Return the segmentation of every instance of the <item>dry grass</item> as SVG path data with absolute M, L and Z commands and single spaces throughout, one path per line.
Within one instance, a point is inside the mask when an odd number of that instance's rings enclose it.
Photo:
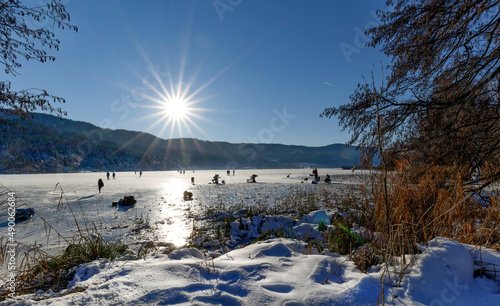
M 464 243 L 490 248 L 500 251 L 500 198 L 492 196 L 490 198 L 489 205 L 478 213 L 480 222 L 471 222 L 462 227 L 462 234 L 456 238 L 457 240 Z
M 15 255 L 16 253 L 16 272 L 15 279 L 16 289 L 15 291 L 16 295 L 31 293 L 35 292 L 40 289 L 46 290 L 50 288 L 55 291 L 65 288 L 67 284 L 73 277 L 77 266 L 83 263 L 89 262 L 99 258 L 105 258 L 113 261 L 117 256 L 128 251 L 128 247 L 119 241 L 109 241 L 104 239 L 100 234 L 95 226 L 89 225 L 87 221 L 80 225 L 77 220 L 66 197 L 62 188 L 59 184 L 55 186 L 60 189 L 60 194 L 57 210 L 63 209 L 63 206 L 67 206 L 70 210 L 77 228 L 77 235 L 71 238 L 67 238 L 62 235 L 44 219 L 38 215 L 43 221 L 47 230 L 46 229 L 47 240 L 51 236 L 51 232 L 56 232 L 58 239 L 62 240 L 66 248 L 61 254 L 53 255 L 34 245 L 27 245 L 22 243 L 16 242 Z M 8 251 L 13 249 L 9 245 L 9 236 L 0 235 L 0 262 L 3 266 L 8 261 L 9 257 Z M 9 293 L 4 287 L 0 291 L 0 300 L 6 298 Z
M 372 174 L 371 186 L 365 186 L 365 196 L 374 203 L 373 219 L 368 222 L 375 231 L 382 233 L 381 242 L 385 244 L 392 239 L 397 239 L 400 249 L 397 253 L 410 252 L 417 243 L 424 243 L 438 236 L 450 237 L 459 240 L 471 235 L 477 229 L 478 223 L 491 229 L 498 221 L 498 207 L 495 201 L 484 209 L 474 198 L 471 193 L 464 189 L 462 178 L 449 168 L 434 166 L 424 169 L 410 166 L 407 162 L 397 164 L 397 169 L 388 173 L 388 180 L 387 197 L 385 197 L 380 176 L 376 173 Z
M 376 254 L 377 252 L 376 250 L 366 245 L 359 248 L 351 253 L 351 258 L 354 263 L 358 269 L 364 273 L 367 273 L 372 266 L 380 264 L 382 261 L 380 256 Z
M 481 198 L 473 188 L 466 189 L 462 173 L 467 173 L 456 167 L 444 167 L 431 164 L 424 167 L 412 166 L 408 161 L 396 162 L 396 170 L 372 172 L 370 183 L 363 186 L 363 193 L 367 201 L 375 204 L 371 215 L 369 207 L 365 207 L 365 214 L 370 217 L 363 220 L 367 229 L 367 236 L 371 235 L 372 245 L 377 249 L 383 252 L 384 269 L 382 278 L 388 280 L 390 286 L 399 286 L 419 251 L 418 245 L 426 243 L 436 237 L 448 237 L 460 242 L 500 250 L 500 214 L 498 194 L 489 193 Z M 386 281 L 381 280 L 382 289 L 379 296 L 379 302 L 384 303 Z M 360 264 L 360 270 L 364 270 L 364 266 Z M 386 178 L 387 185 L 383 186 Z

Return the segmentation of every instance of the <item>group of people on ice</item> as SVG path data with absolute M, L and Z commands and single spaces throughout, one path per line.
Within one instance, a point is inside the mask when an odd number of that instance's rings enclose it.
M 311 183 L 316 184 L 320 181 L 320 177 L 318 173 L 318 169 L 316 167 L 312 172 L 312 173 L 314 176 L 314 181 Z M 331 183 L 331 179 L 329 175 L 330 174 L 327 174 L 325 179 L 324 180 L 325 183 Z
M 100 177 L 98 180 L 98 190 L 100 194 L 101 192 L 101 190 L 104 186 L 103 180 Z M 107 171 L 106 174 L 107 180 L 109 180 L 111 175 L 109 171 Z M 114 172 L 112 172 L 112 176 L 113 180 L 116 179 L 116 173 Z M 142 171 L 139 171 L 139 178 L 142 177 Z M 136 176 L 137 175 L 137 171 L 135 171 Z
M 317 184 L 320 180 L 320 178 L 319 173 L 317 168 L 316 168 L 312 170 L 312 175 L 314 175 L 314 179 L 313 184 Z M 256 177 L 259 175 L 254 174 L 253 175 L 252 174 L 248 180 L 247 178 L 247 183 L 256 183 Z M 215 174 L 213 178 L 211 183 L 215 184 L 219 184 L 220 177 L 219 174 Z M 103 180 L 99 178 L 98 183 L 98 188 L 100 194 L 101 190 L 104 186 Z M 326 183 L 331 183 L 331 179 L 328 173 L 326 176 L 324 180 L 322 180 Z M 115 172 L 112 172 L 112 178 L 116 180 L 116 176 Z M 110 176 L 110 172 L 107 172 L 106 176 L 109 181 Z M 231 170 L 227 170 L 227 175 L 231 175 Z M 191 183 L 194 184 L 194 177 L 191 177 Z M 142 177 L 142 171 L 139 172 L 139 177 Z M 221 184 L 225 184 L 225 180 L 221 180 Z M 235 170 L 232 170 L 233 177 L 235 174 Z M 178 172 L 183 174 L 186 172 L 184 171 L 180 171 Z M 135 174 L 137 174 L 137 171 L 135 171 Z M 287 177 L 291 176 L 289 174 Z
M 110 177 L 110 175 L 109 170 L 106 175 L 107 179 L 108 181 Z M 113 179 L 116 179 L 116 175 L 114 171 L 112 174 Z
M 101 192 L 101 190 L 104 186 L 103 180 L 100 178 L 99 177 L 98 184 L 98 190 L 100 194 Z M 108 170 L 106 174 L 107 180 L 111 179 L 110 178 L 110 173 Z M 116 175 L 114 171 L 112 174 L 113 181 L 115 178 L 116 180 Z

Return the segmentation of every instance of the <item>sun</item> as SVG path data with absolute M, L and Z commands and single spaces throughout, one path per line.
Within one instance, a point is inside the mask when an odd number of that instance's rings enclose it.
M 166 99 L 164 106 L 165 115 L 169 118 L 173 119 L 174 121 L 187 119 L 186 118 L 189 113 L 188 101 L 185 100 L 181 98 L 174 98 L 170 99 Z
M 202 134 L 205 138 L 210 138 L 206 131 L 201 125 L 205 122 L 211 122 L 203 113 L 216 111 L 214 109 L 204 108 L 200 107 L 201 103 L 214 97 L 213 95 L 208 96 L 201 93 L 226 70 L 223 70 L 205 82 L 200 83 L 195 81 L 198 71 L 194 75 L 187 79 L 184 72 L 185 65 L 182 63 L 179 73 L 173 73 L 167 65 L 165 72 L 159 74 L 152 68 L 153 76 L 142 80 L 143 86 L 143 90 L 135 90 L 137 96 L 144 101 L 140 107 L 152 110 L 148 114 L 141 117 L 141 120 L 148 121 L 148 125 L 145 130 L 162 138 L 173 138 L 196 137 L 194 132 Z M 186 62 L 183 59 L 181 63 Z
M 159 78 L 157 87 L 151 86 L 154 94 L 145 97 L 153 104 L 146 104 L 142 106 L 148 108 L 155 110 L 149 115 L 144 117 L 145 120 L 153 119 L 147 130 L 149 130 L 159 125 L 159 135 L 163 135 L 166 129 L 170 129 L 170 138 L 175 137 L 184 137 L 184 135 L 192 135 L 192 127 L 203 133 L 205 132 L 197 123 L 207 120 L 199 114 L 209 110 L 197 107 L 197 104 L 205 100 L 207 98 L 196 98 L 196 95 L 200 93 L 203 88 L 191 91 L 191 84 L 182 82 L 182 79 L 175 83 L 171 79 L 168 83 L 160 82 Z

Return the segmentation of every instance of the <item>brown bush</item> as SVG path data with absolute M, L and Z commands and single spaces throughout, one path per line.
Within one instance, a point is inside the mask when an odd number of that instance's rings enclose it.
M 490 203 L 485 207 L 480 205 L 477 198 L 473 197 L 474 190 L 464 188 L 463 171 L 454 167 L 447 167 L 434 165 L 426 166 L 412 166 L 408 161 L 396 162 L 396 169 L 387 173 L 387 197 L 384 192 L 382 173 L 374 174 L 372 181 L 372 195 L 375 206 L 374 221 L 382 235 L 378 241 L 387 246 L 391 244 L 397 254 L 413 253 L 418 251 L 417 244 L 426 242 L 438 236 L 448 237 L 462 242 L 479 244 L 490 247 L 498 247 L 500 235 L 500 212 L 497 200 L 490 197 Z

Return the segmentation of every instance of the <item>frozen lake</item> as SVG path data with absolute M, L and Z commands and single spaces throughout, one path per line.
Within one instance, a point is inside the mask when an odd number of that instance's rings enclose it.
M 235 174 L 226 175 L 226 171 L 205 170 L 201 171 L 186 171 L 184 175 L 176 171 L 158 172 L 144 172 L 140 178 L 138 172 L 116 172 L 116 179 L 106 179 L 106 173 L 99 172 L 89 173 L 0 175 L 0 183 L 16 194 L 16 208 L 32 207 L 36 213 L 33 218 L 16 224 L 16 242 L 43 245 L 48 251 L 61 247 L 61 241 L 57 233 L 65 237 L 73 237 L 77 232 L 76 222 L 81 229 L 96 226 L 105 237 L 120 239 L 125 233 L 135 232 L 138 226 L 155 228 L 145 234 L 127 235 L 128 239 L 142 241 L 149 239 L 183 245 L 192 231 L 192 222 L 188 217 L 201 207 L 220 205 L 273 205 L 275 200 L 286 195 L 292 190 L 314 190 L 314 188 L 334 188 L 349 181 L 351 170 L 331 169 L 319 169 L 319 174 L 323 179 L 327 173 L 332 176 L 332 184 L 311 184 L 310 169 L 275 169 L 271 170 L 236 170 Z M 134 195 L 137 201 L 135 206 L 127 210 L 111 206 L 113 201 L 117 201 L 127 195 Z M 5 236 L 7 232 L 7 202 L 2 198 L 0 217 L 0 229 Z M 220 181 L 224 180 L 225 184 L 215 185 L 210 183 L 215 173 L 220 174 Z M 194 201 L 183 201 L 183 191 L 193 192 Z M 104 188 L 98 193 L 97 182 L 100 177 L 104 180 Z M 257 174 L 256 183 L 247 183 L 247 179 L 253 174 Z M 190 183 L 193 176 L 196 184 Z M 304 177 L 310 180 L 303 181 Z

